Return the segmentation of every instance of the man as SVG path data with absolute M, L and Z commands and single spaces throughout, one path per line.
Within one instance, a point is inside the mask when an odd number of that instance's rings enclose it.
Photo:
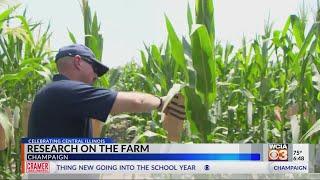
M 108 67 L 100 63 L 89 48 L 80 44 L 75 44 L 61 48 L 57 54 L 55 59 L 59 73 L 53 77 L 53 82 L 47 85 L 36 94 L 29 118 L 28 137 L 92 137 L 92 127 L 90 119 L 93 118 L 104 122 L 107 118 L 109 114 L 116 114 L 124 112 L 149 112 L 157 108 L 160 110 L 165 99 L 150 94 L 134 92 L 120 92 L 94 87 L 92 85 L 96 80 L 108 71 Z

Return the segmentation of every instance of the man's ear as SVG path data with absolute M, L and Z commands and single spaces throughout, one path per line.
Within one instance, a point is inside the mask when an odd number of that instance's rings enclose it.
M 80 70 L 80 67 L 82 62 L 81 61 L 81 57 L 78 55 L 77 55 L 73 57 L 73 63 L 74 67 L 78 70 Z

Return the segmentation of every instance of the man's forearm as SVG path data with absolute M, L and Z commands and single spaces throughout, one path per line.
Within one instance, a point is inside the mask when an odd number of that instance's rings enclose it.
M 136 96 L 135 99 L 137 99 L 137 111 L 135 112 L 149 112 L 153 110 L 158 108 L 161 102 L 159 97 L 150 94 L 144 93 L 131 93 Z
M 111 111 L 112 114 L 116 114 L 124 112 L 149 112 L 157 108 L 160 105 L 161 99 L 153 95 L 145 93 L 133 92 L 118 92 L 118 94 L 116 98 L 116 100 Z

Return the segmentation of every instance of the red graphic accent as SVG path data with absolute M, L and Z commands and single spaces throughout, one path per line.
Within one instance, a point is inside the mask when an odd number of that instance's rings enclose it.
M 24 148 L 24 144 L 21 144 L 20 147 L 21 153 L 20 151 L 21 161 L 21 173 L 24 174 L 25 172 L 25 162 L 24 158 L 25 154 Z

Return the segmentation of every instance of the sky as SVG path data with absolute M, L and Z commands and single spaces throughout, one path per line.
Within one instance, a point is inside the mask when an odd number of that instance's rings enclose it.
M 187 16 L 186 16 L 188 2 L 194 12 L 194 4 L 195 0 L 89 0 L 89 4 L 92 10 L 97 12 L 98 19 L 101 23 L 101 30 L 104 40 L 104 46 L 102 62 L 110 67 L 116 67 L 125 64 L 132 60 L 140 62 L 139 50 L 145 49 L 143 43 L 160 45 L 166 41 L 167 34 L 164 15 L 168 16 L 179 36 L 188 34 Z M 290 14 L 297 14 L 303 2 L 303 0 L 214 0 L 215 15 L 216 39 L 224 43 L 228 42 L 238 46 L 244 36 L 249 40 L 254 38 L 256 34 L 263 34 L 265 21 L 270 17 L 274 29 L 282 29 L 286 20 Z M 72 43 L 68 36 L 68 29 L 73 32 L 80 43 L 84 43 L 83 23 L 79 0 L 14 0 L 23 4 L 23 7 L 27 7 L 27 15 L 34 21 L 40 21 L 47 25 L 50 21 L 52 33 L 51 47 L 55 50 Z M 316 8 L 316 0 L 304 0 L 305 4 L 309 13 L 309 22 L 313 22 Z

